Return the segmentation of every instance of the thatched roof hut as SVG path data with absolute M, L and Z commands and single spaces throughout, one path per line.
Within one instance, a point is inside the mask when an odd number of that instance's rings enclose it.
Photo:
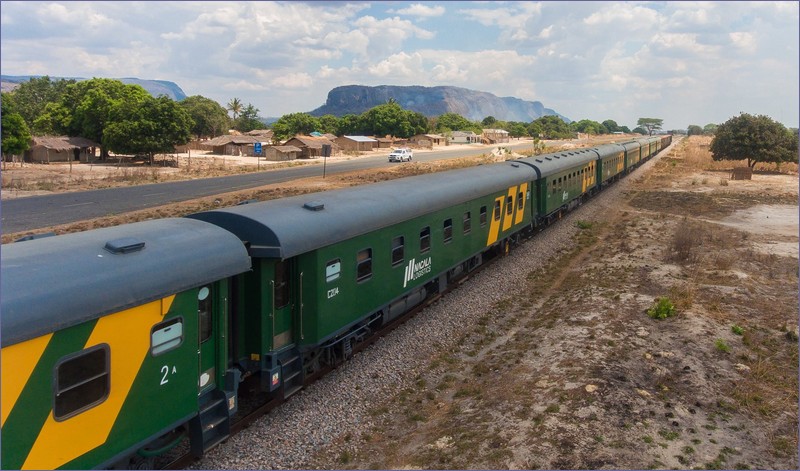
M 34 136 L 31 141 L 31 145 L 29 150 L 25 152 L 25 160 L 32 162 L 66 162 L 71 161 L 88 162 L 90 158 L 94 157 L 94 148 L 99 147 L 101 145 L 87 138 L 73 136 Z

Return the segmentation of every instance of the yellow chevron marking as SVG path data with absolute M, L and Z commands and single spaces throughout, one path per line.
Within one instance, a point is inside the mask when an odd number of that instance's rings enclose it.
M 489 246 L 496 242 L 498 238 L 500 226 L 500 219 L 495 219 L 494 214 L 494 208 L 491 217 L 491 221 L 489 233 L 486 246 Z M 499 202 L 499 210 L 501 214 L 504 212 L 504 196 L 500 196 L 495 199 L 496 202 Z
M 524 218 L 524 210 L 526 206 L 528 183 L 524 183 L 519 186 L 519 191 L 523 194 L 522 203 L 516 210 L 516 214 L 514 222 L 515 225 L 521 223 Z
M 2 371 L 2 381 L 0 381 L 1 408 L 2 416 L 0 427 L 4 424 L 20 395 L 51 338 L 53 334 L 48 334 L 40 337 L 4 348 L 0 354 L 0 371 Z
M 513 220 L 513 209 L 515 202 L 516 192 L 517 186 L 508 188 L 507 201 L 509 197 L 511 201 L 511 207 L 504 208 L 503 215 L 503 231 L 506 231 L 511 228 Z
M 110 346 L 110 392 L 108 397 L 103 403 L 62 422 L 56 422 L 51 412 L 21 469 L 55 469 L 105 443 L 150 347 L 150 331 L 152 326 L 162 320 L 162 312 L 168 310 L 174 299 L 175 295 L 101 318 L 98 322 L 86 343 L 85 348 L 105 343 Z

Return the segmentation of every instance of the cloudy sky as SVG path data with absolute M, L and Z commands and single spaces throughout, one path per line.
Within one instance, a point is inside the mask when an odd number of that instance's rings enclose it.
M 202 95 L 224 104 L 235 97 L 260 109 L 260 115 L 267 117 L 312 110 L 324 104 L 328 91 L 340 85 L 452 85 L 541 103 L 572 119 L 613 120 L 633 128 L 639 117 L 664 118 L 664 129 L 684 129 L 691 124 L 721 123 L 741 112 L 767 115 L 791 127 L 798 127 L 799 55 L 798 2 L 394 2 L 29 2 L 2 1 L 0 8 L 0 70 L 2 74 L 155 79 L 174 81 L 189 95 Z

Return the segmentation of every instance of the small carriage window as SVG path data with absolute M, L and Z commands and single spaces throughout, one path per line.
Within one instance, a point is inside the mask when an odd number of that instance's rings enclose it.
M 420 252 L 423 253 L 429 251 L 431 246 L 430 236 L 431 232 L 429 226 L 425 226 L 420 233 Z
M 210 288 L 206 286 L 199 289 L 198 294 L 198 310 L 200 329 L 200 341 L 201 343 L 207 340 L 211 337 L 212 329 L 212 302 L 210 294 Z
M 372 253 L 371 248 L 367 248 L 358 252 L 357 259 L 357 281 L 364 281 L 372 277 Z
M 339 278 L 341 270 L 341 262 L 339 258 L 327 262 L 326 267 L 326 281 L 331 282 Z
M 182 343 L 183 337 L 183 318 L 174 318 L 156 325 L 151 332 L 151 354 L 155 356 L 177 348 Z
M 521 190 L 518 194 L 517 202 L 517 206 L 518 210 L 524 207 L 524 194 Z
M 444 221 L 443 226 L 443 234 L 444 242 L 446 243 L 451 241 L 452 239 L 452 219 L 448 219 Z
M 468 211 L 464 213 L 463 218 L 463 234 L 467 234 L 471 232 L 471 213 Z
M 500 220 L 501 210 L 501 203 L 498 199 L 495 202 L 494 212 L 493 210 L 493 216 L 494 220 L 498 221 Z
M 480 216 L 479 214 L 480 219 L 480 223 L 481 227 L 484 227 L 487 223 L 487 207 L 483 205 L 480 209 Z
M 290 301 L 289 267 L 289 263 L 285 261 L 281 261 L 275 264 L 274 297 L 274 301 L 273 299 L 275 309 L 279 309 L 288 305 Z
M 513 197 L 509 195 L 506 199 L 506 213 L 507 215 L 511 215 L 513 211 Z
M 402 263 L 404 260 L 404 236 L 398 236 L 393 239 L 392 244 L 392 267 Z
M 61 360 L 56 364 L 55 369 L 53 417 L 57 421 L 63 421 L 95 406 L 105 401 L 109 394 L 110 386 L 110 352 L 108 344 L 101 344 Z

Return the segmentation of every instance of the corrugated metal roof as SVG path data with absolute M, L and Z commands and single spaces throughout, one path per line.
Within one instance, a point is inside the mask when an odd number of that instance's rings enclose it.
M 250 259 L 241 241 L 232 234 L 218 227 L 192 219 L 168 218 L 2 245 L 0 256 L 0 339 L 4 346 L 35 337 L 129 308 L 242 272 L 250 270 Z M 104 247 L 110 242 L 117 246 L 131 247 L 131 252 L 114 254 Z M 137 243 L 145 243 L 140 250 L 133 249 Z
M 410 177 L 367 185 L 293 197 L 204 212 L 188 216 L 214 223 L 231 231 L 250 244 L 250 252 L 253 256 L 285 259 L 446 208 L 532 180 L 536 176 L 532 168 L 514 161 Z M 312 209 L 307 209 L 303 206 L 313 202 Z
M 377 140 L 366 136 L 350 136 L 346 135 L 342 137 L 352 140 L 356 142 L 377 142 Z

